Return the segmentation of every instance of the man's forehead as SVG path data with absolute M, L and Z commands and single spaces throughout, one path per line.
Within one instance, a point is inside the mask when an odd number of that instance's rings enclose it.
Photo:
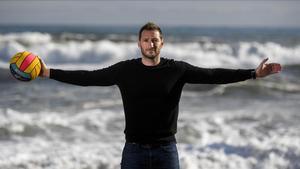
M 160 37 L 160 35 L 159 31 L 155 30 L 144 30 L 142 33 L 142 37 Z

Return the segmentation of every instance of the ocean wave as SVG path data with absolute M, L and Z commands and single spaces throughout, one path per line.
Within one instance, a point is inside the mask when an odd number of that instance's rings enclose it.
M 54 112 L 23 113 L 10 109 L 4 111 L 0 112 L 1 117 L 0 138 L 5 136 L 2 131 L 4 129 L 11 134 L 11 138 L 0 140 L 1 149 L 0 160 L 0 168 L 8 169 L 27 168 L 39 169 L 42 168 L 51 168 L 55 169 L 64 168 L 68 169 L 75 168 L 92 168 L 115 169 L 119 167 L 124 139 L 123 134 L 121 131 L 124 127 L 124 117 L 120 116 L 121 112 L 105 111 L 100 109 L 84 111 L 76 114 L 70 114 Z M 295 130 L 299 127 L 299 115 L 292 113 L 270 112 L 264 108 L 259 109 L 261 110 L 250 113 L 245 110 L 242 110 L 207 113 L 187 112 L 182 113 L 178 125 L 178 135 L 177 133 L 178 146 L 181 168 L 185 169 L 208 168 L 218 169 L 221 168 L 235 168 L 250 169 L 254 168 L 267 169 L 287 168 L 296 169 L 300 167 L 299 130 Z M 43 132 L 37 132 L 36 128 L 45 131 Z M 27 134 L 31 132 L 36 134 Z
M 186 168 L 250 168 L 272 168 L 276 169 L 283 168 L 291 168 L 295 169 L 300 167 L 300 163 L 296 159 L 300 158 L 300 152 L 297 143 L 291 143 L 290 140 L 295 140 L 299 141 L 299 132 L 294 130 L 298 125 L 299 116 L 287 115 L 283 115 L 282 112 L 278 113 L 271 113 L 267 110 L 252 111 L 252 114 L 243 110 L 238 110 L 229 113 L 224 112 L 220 112 L 216 114 L 206 113 L 208 114 L 194 114 L 192 117 L 187 114 L 182 116 L 184 122 L 179 124 L 178 141 L 185 143 L 181 152 L 183 153 L 182 161 Z
M 299 83 L 295 83 L 287 82 L 289 81 L 279 83 L 265 80 L 266 81 L 260 82 L 254 82 L 240 83 L 225 85 L 188 85 L 190 84 L 185 85 L 184 90 L 185 91 L 189 92 L 190 95 L 198 95 L 204 97 L 227 96 L 227 97 L 244 95 L 246 97 L 252 97 L 254 98 L 262 96 L 266 97 L 269 96 L 282 97 L 282 94 L 293 94 L 300 93 L 300 88 Z M 198 93 L 193 93 L 196 92 Z
M 21 140 L 24 138 L 40 138 L 61 141 L 71 141 L 75 139 L 83 141 L 94 140 L 99 140 L 106 141 L 118 136 L 121 141 L 123 137 L 122 129 L 124 128 L 123 123 L 119 123 L 121 122 L 123 116 L 116 117 L 116 112 L 111 112 L 107 110 L 95 110 L 91 109 L 82 113 L 78 113 L 71 115 L 68 113 L 45 112 L 39 113 L 31 113 L 21 112 L 11 109 L 7 109 L 0 111 L 0 140 Z M 122 113 L 117 113 L 119 115 Z
M 130 41 L 116 41 L 109 39 L 93 40 L 76 35 L 80 40 L 69 39 L 67 38 L 56 40 L 54 36 L 48 33 L 29 32 L 20 33 L 0 34 L 0 67 L 6 67 L 9 60 L 15 53 L 26 50 L 34 53 L 38 55 L 49 65 L 54 66 L 59 64 L 64 65 L 70 64 L 76 68 L 83 64 L 90 64 L 90 67 L 101 66 L 107 66 L 122 60 L 140 57 L 140 52 L 136 42 Z M 292 47 L 286 47 L 274 42 L 266 42 L 264 43 L 252 41 L 239 41 L 235 43 L 215 42 L 208 38 L 203 38 L 201 42 L 166 42 L 161 54 L 161 56 L 190 62 L 198 66 L 209 67 L 231 67 L 235 68 L 240 67 L 251 68 L 258 65 L 263 58 L 269 57 L 271 62 L 279 62 L 284 65 L 300 64 L 300 45 L 296 45 Z M 116 38 L 123 35 L 115 35 L 112 37 Z

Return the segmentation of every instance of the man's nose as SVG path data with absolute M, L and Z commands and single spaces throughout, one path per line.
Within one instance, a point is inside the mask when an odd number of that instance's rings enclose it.
M 154 47 L 154 43 L 152 42 L 150 42 L 150 47 Z

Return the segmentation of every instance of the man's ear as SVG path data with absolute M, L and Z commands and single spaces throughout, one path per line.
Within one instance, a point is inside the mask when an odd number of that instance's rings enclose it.
M 139 40 L 138 43 L 138 47 L 141 48 L 141 44 Z
M 164 39 L 162 37 L 162 47 L 164 44 Z

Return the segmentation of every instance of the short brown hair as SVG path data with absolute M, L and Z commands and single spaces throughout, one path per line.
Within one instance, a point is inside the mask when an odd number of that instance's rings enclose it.
M 139 41 L 141 38 L 142 32 L 145 30 L 156 30 L 160 33 L 160 37 L 162 40 L 162 32 L 159 26 L 152 22 L 149 22 L 147 23 L 140 29 L 139 34 Z

